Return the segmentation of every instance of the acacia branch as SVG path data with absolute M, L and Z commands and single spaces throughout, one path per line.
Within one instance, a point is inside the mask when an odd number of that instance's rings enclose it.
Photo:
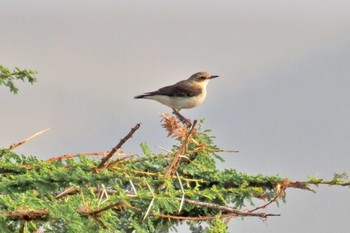
M 260 217 L 264 218 L 268 216 L 280 216 L 280 214 L 276 214 L 256 213 L 252 213 L 249 211 L 241 211 L 234 208 L 228 206 L 224 206 L 220 205 L 197 201 L 186 199 L 184 199 L 184 202 L 188 204 L 214 209 L 222 211 L 226 213 L 230 213 L 231 216 L 249 216 Z M 180 201 L 183 199 L 181 198 L 175 198 Z
M 17 221 L 20 220 L 27 220 L 25 221 L 34 220 L 42 220 L 46 219 L 49 215 L 49 210 L 47 209 L 29 210 L 18 209 L 18 210 L 6 212 L 5 213 L 6 218 Z
M 67 159 L 77 157 L 78 155 L 85 156 L 105 156 L 109 153 L 107 152 L 89 152 L 85 153 L 80 153 L 64 154 L 59 156 L 53 157 L 45 161 L 48 162 L 53 162 L 55 161 Z
M 184 216 L 177 215 L 161 214 L 156 214 L 155 216 L 162 218 L 177 220 L 182 221 L 205 221 L 214 219 L 218 216 L 200 216 L 196 217 Z M 245 214 L 241 215 L 240 215 L 236 213 L 222 214 L 221 213 L 220 218 L 229 218 L 241 216 L 248 217 L 253 217 L 266 218 L 272 216 L 280 216 L 280 214 L 260 213 L 250 213 L 242 212 Z
M 280 214 L 275 214 L 260 212 L 256 213 L 252 213 L 252 211 L 241 211 L 228 206 L 225 206 L 203 202 L 190 200 L 188 199 L 176 198 L 177 200 L 182 201 L 182 200 L 188 204 L 203 207 L 219 210 L 225 213 L 220 215 L 220 218 L 230 218 L 239 216 L 246 217 L 255 217 L 266 218 L 270 216 L 280 216 Z M 199 221 L 204 221 L 214 219 L 217 217 L 215 216 L 202 216 L 194 217 L 177 215 L 161 214 L 154 215 L 162 218 L 178 220 Z
M 36 133 L 20 142 L 13 144 L 8 148 L 8 150 L 12 150 L 20 146 L 28 141 L 41 134 L 49 130 L 49 128 L 45 129 L 37 133 Z
M 89 216 L 97 216 L 101 214 L 103 212 L 117 206 L 121 208 L 124 207 L 129 207 L 124 202 L 120 201 L 119 202 L 113 203 L 109 205 L 104 207 L 97 210 L 89 210 L 83 209 L 78 211 L 78 213 Z
M 317 185 L 323 184 L 324 185 L 331 185 L 346 186 L 350 186 L 350 182 L 336 182 L 332 180 L 333 181 L 309 181 L 299 182 L 302 183 L 306 185 L 308 184 Z
M 136 124 L 124 138 L 120 140 L 120 142 L 109 152 L 107 156 L 102 159 L 100 163 L 97 167 L 97 169 L 99 169 L 105 167 L 108 161 L 118 149 L 122 148 L 121 147 L 128 139 L 132 137 L 135 132 L 140 128 L 140 123 Z
M 76 157 L 80 155 L 81 156 L 104 156 L 108 155 L 109 152 L 107 151 L 103 151 L 105 152 L 90 152 L 78 153 L 66 154 L 50 158 L 51 159 L 46 160 L 46 162 L 52 162 L 60 160 L 72 158 Z M 114 154 L 125 156 L 127 156 L 127 154 L 121 151 L 117 151 L 119 152 Z
M 165 176 L 166 178 L 170 177 L 175 173 L 180 162 L 181 155 L 182 155 L 185 150 L 186 146 L 187 147 L 190 137 L 192 134 L 195 128 L 197 121 L 198 120 L 194 120 L 192 126 L 190 130 L 187 134 L 185 139 L 183 143 L 174 156 L 174 158 L 171 164 L 167 170 L 166 169 Z
M 270 201 L 263 205 L 249 211 L 249 213 L 255 212 L 256 211 L 260 209 L 264 209 L 271 204 L 277 201 L 277 199 L 285 195 L 285 191 L 284 193 L 285 188 L 283 189 L 281 189 L 275 196 L 275 197 L 270 200 Z

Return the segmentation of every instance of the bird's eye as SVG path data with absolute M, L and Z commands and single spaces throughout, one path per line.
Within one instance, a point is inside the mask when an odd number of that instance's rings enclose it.
M 201 76 L 200 79 L 201 80 L 203 81 L 206 80 L 206 76 Z

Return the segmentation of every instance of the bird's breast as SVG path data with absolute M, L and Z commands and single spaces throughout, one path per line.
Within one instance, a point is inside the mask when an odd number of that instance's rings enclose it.
M 188 97 L 178 97 L 162 95 L 160 95 L 148 96 L 144 98 L 155 100 L 171 108 L 179 110 L 182 109 L 186 109 L 193 108 L 201 104 L 205 98 L 206 96 L 206 91 L 203 91 L 202 93 L 196 96 Z
M 175 97 L 172 102 L 173 106 L 171 106 L 172 108 L 179 109 L 186 109 L 193 108 L 201 104 L 205 98 L 206 96 L 206 91 L 203 91 L 202 93 L 196 96 L 188 97 Z

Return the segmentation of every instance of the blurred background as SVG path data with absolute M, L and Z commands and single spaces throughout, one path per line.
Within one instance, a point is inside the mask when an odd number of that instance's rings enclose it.
M 350 90 L 350 1 L 307 0 L 303 1 L 240 1 L 111 1 L 43 1 L 18 1 L 2 0 L 0 10 L 1 35 L 0 40 L 0 64 L 12 68 L 16 66 L 39 71 L 38 82 L 34 85 L 18 83 L 20 94 L 14 95 L 6 88 L 0 85 L 0 147 L 6 147 L 46 128 L 51 130 L 18 148 L 16 152 L 45 159 L 64 154 L 110 150 L 136 123 L 142 122 L 141 129 L 121 148 L 127 153 L 140 153 L 139 143 L 146 142 L 156 151 L 161 151 L 158 147 L 170 148 L 173 143 L 160 126 L 160 112 L 171 113 L 170 109 L 154 101 L 132 99 L 135 95 L 186 79 L 195 72 L 206 71 L 221 76 L 209 83 L 207 97 L 204 103 L 195 109 L 183 110 L 182 114 L 191 119 L 205 119 L 204 127 L 212 129 L 219 147 L 223 149 L 240 150 L 239 154 L 221 154 L 227 162 L 218 164 L 222 168 L 232 168 L 253 174 L 278 175 L 295 180 L 306 180 L 309 175 L 332 179 L 334 173 L 350 172 Z M 265 222 L 256 218 L 232 219 L 229 226 L 229 232 L 295 233 L 323 232 L 348 233 L 350 226 L 350 188 L 320 187 L 316 194 L 299 190 L 287 190 L 287 203 L 266 208 L 266 212 L 281 213 L 281 217 L 270 217 Z M 186 227 L 181 227 L 180 232 L 187 232 Z

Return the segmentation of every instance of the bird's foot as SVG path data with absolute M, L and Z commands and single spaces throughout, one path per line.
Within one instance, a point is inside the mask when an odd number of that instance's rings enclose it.
M 173 114 L 177 116 L 181 122 L 185 124 L 187 127 L 188 128 L 190 128 L 192 125 L 191 121 L 183 116 L 183 115 L 180 114 L 179 111 L 178 111 L 175 109 L 173 109 Z

